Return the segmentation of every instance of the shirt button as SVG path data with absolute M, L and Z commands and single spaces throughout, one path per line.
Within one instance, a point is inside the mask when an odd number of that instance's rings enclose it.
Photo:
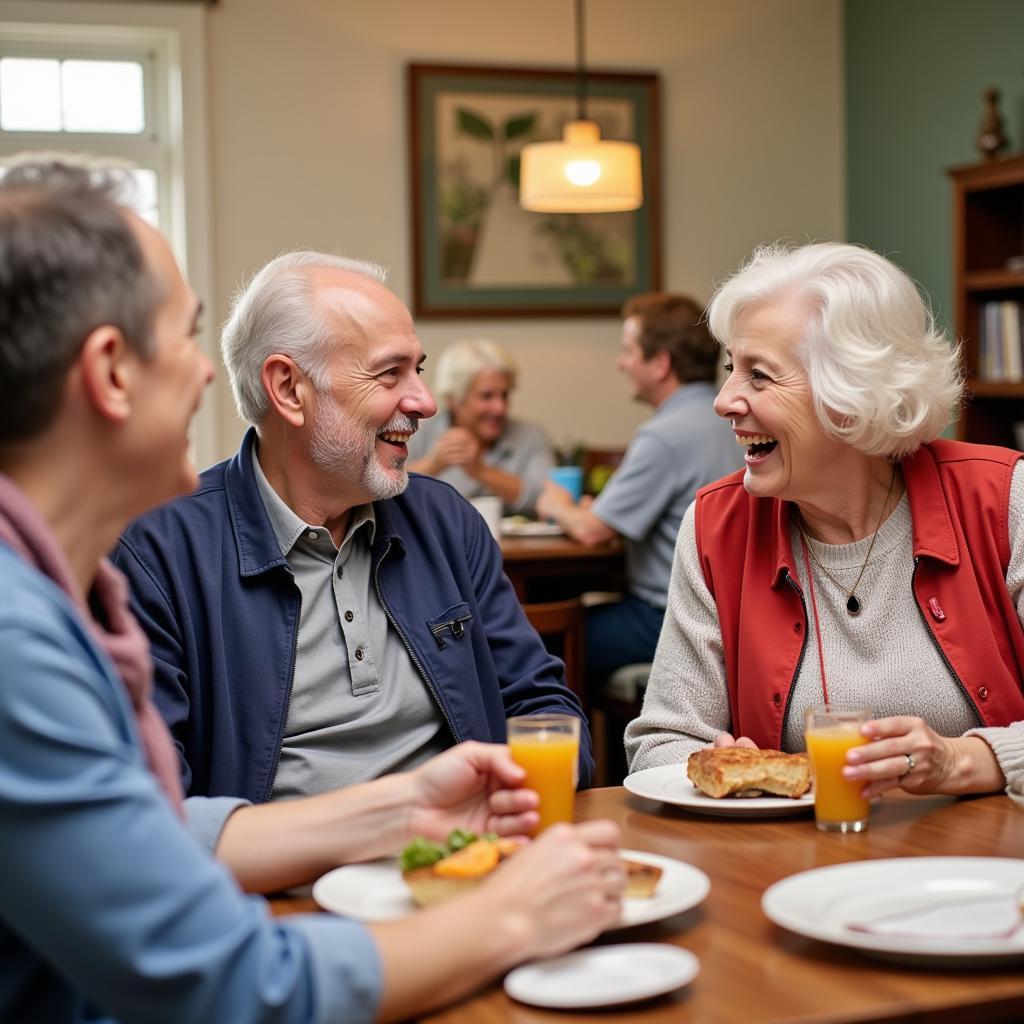
M 355 657 L 357 661 L 362 661 L 364 657 L 364 653 L 361 648 L 357 648 L 355 652 Z
M 782 702 L 782 697 L 781 693 L 776 692 L 772 697 L 773 704 L 777 707 L 781 706 Z
M 307 539 L 312 540 L 317 539 L 318 533 L 314 530 L 309 530 L 307 533 Z
M 344 569 L 343 565 L 339 564 L 336 568 L 336 574 L 339 579 L 343 577 Z
M 352 622 L 354 618 L 353 612 L 351 610 L 347 610 L 344 614 L 345 622 Z
M 798 621 L 794 623 L 794 633 L 800 634 L 802 630 L 802 622 Z
M 986 700 L 989 694 L 987 687 L 981 686 L 977 692 L 978 698 L 983 701 Z

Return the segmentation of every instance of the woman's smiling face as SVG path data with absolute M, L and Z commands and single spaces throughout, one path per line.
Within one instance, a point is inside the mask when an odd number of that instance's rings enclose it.
M 773 497 L 796 501 L 817 496 L 844 452 L 849 453 L 849 446 L 827 434 L 815 414 L 809 380 L 796 350 L 816 309 L 811 300 L 791 292 L 744 308 L 736 319 L 727 367 L 730 374 L 715 400 L 716 413 L 730 421 L 738 442 L 746 448 L 744 485 L 748 492 L 759 497 Z

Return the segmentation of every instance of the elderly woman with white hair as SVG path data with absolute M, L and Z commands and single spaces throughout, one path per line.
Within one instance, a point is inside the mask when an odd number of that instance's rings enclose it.
M 957 349 L 942 335 L 912 280 L 891 262 L 865 248 L 841 244 L 762 247 L 715 295 L 709 309 L 710 330 L 728 351 L 728 378 L 715 403 L 745 450 L 745 469 L 701 490 L 684 518 L 677 545 L 667 613 L 641 716 L 629 725 L 625 739 L 632 770 L 681 761 L 706 743 L 801 750 L 803 710 L 826 701 L 870 706 L 877 717 L 863 729 L 872 741 L 849 752 L 843 774 L 869 798 L 897 786 L 914 793 L 991 792 L 1024 773 L 1024 629 L 1024 474 L 1019 451 L 936 439 L 958 407 L 962 390 Z
M 410 441 L 408 470 L 444 479 L 468 499 L 488 494 L 500 497 L 507 513 L 531 513 L 553 463 L 550 442 L 541 427 L 509 418 L 510 395 L 516 384 L 517 368 L 511 357 L 492 340 L 480 339 L 455 342 L 441 353 L 435 378 L 435 391 L 446 407 L 435 418 L 421 422 L 417 433 Z

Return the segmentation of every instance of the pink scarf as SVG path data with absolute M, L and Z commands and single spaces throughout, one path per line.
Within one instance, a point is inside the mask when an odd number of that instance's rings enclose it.
M 0 541 L 11 547 L 16 554 L 59 586 L 74 602 L 93 637 L 111 659 L 122 681 L 136 715 L 140 739 L 149 766 L 179 816 L 184 817 L 183 795 L 178 759 L 170 734 L 151 697 L 153 672 L 148 640 L 128 607 L 128 587 L 124 576 L 105 558 L 99 564 L 91 593 L 103 610 L 109 630 L 94 619 L 83 597 L 68 560 L 44 518 L 24 494 L 8 477 L 0 473 Z

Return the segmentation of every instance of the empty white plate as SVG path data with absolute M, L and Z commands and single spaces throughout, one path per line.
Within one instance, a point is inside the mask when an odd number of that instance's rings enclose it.
M 632 1002 L 671 992 L 689 984 L 699 973 L 699 961 L 692 952 L 673 945 L 657 943 L 639 943 L 595 947 L 577 951 L 557 958 L 527 964 L 514 970 L 505 978 L 504 987 L 507 994 L 520 1002 L 547 1008 L 582 1008 L 607 1006 Z
M 1013 929 L 1013 910 L 1019 914 L 1018 894 L 1024 884 L 1024 861 L 1007 858 L 961 857 L 913 857 L 844 863 L 802 872 L 775 883 L 762 894 L 762 909 L 769 919 L 797 934 L 895 959 L 961 967 L 1024 959 L 1024 926 Z

